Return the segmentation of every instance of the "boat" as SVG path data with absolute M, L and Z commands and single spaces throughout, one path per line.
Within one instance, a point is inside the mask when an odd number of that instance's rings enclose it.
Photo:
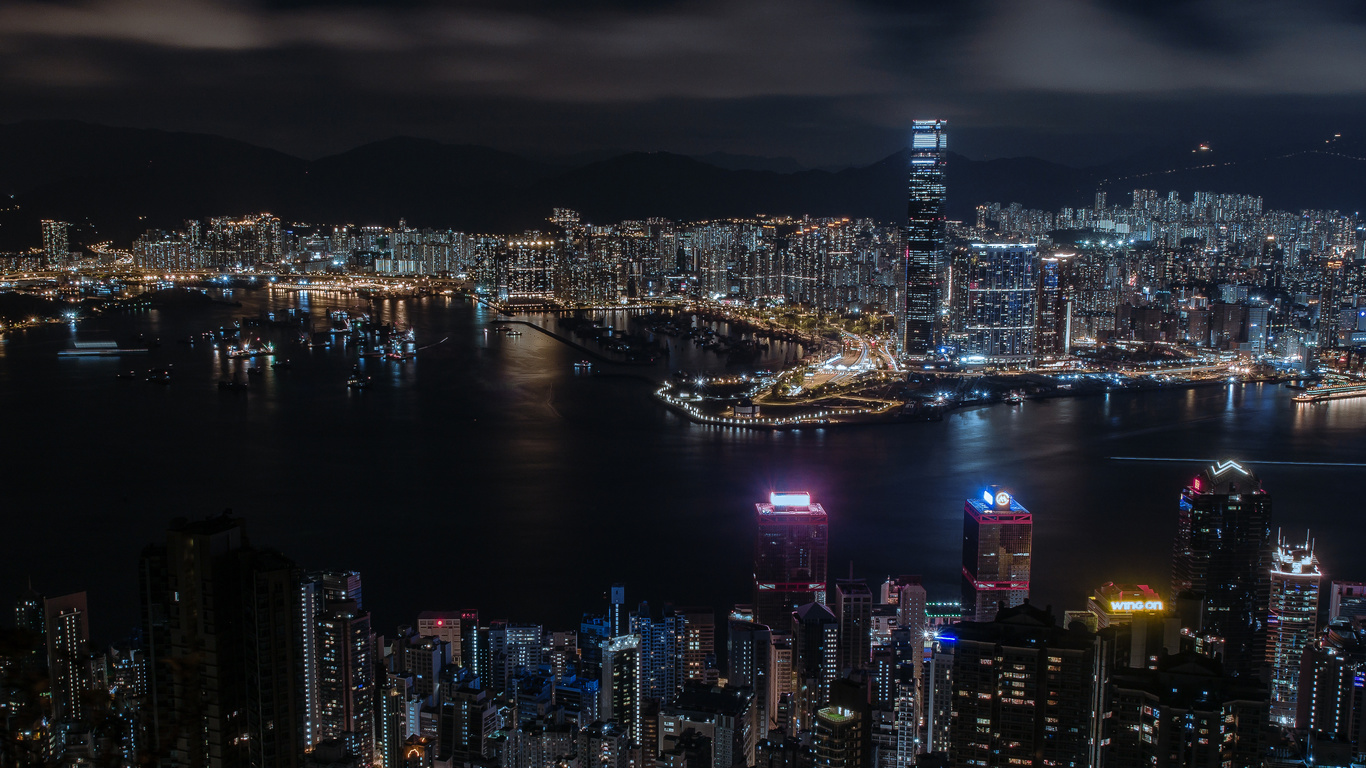
M 1011 405 L 1017 405 L 1025 403 L 1025 399 L 1019 392 L 1012 392 L 1005 398 L 1005 402 Z
M 73 348 L 58 351 L 58 357 L 114 356 L 129 354 L 144 354 L 149 351 L 147 347 L 121 348 L 113 340 L 86 341 L 78 340 L 73 343 Z
M 507 336 L 512 337 L 518 337 L 524 334 L 520 331 L 514 330 L 508 330 L 506 333 Z
M 574 363 L 574 367 L 576 371 L 591 371 L 592 363 L 586 360 L 581 360 Z
M 129 370 L 125 372 L 121 371 L 116 374 L 116 378 L 121 379 L 133 379 L 138 378 L 138 372 Z
M 245 372 L 249 375 L 260 375 L 264 370 L 259 366 L 247 367 Z
M 220 390 L 245 391 L 250 387 L 245 383 L 241 383 L 229 380 L 221 380 L 217 383 Z
M 353 374 L 348 380 L 347 383 L 348 388 L 355 389 L 363 389 L 368 388 L 370 381 L 370 377 L 366 376 L 361 376 L 357 374 Z
M 171 371 L 168 367 L 164 369 L 152 369 L 147 372 L 146 381 L 154 383 L 169 384 L 171 380 Z
M 276 361 L 270 364 L 272 369 L 287 369 L 291 367 L 291 364 L 289 360 L 285 360 L 281 361 Z

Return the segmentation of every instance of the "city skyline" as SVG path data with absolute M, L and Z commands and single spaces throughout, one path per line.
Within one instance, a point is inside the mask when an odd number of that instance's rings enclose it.
M 1021 0 L 737 0 L 14 0 L 0 5 L 0 358 L 5 491 L 0 594 L 0 768 L 1366 768 L 1366 563 L 1356 481 L 1366 467 L 1366 134 L 1366 12 L 1340 0 Z

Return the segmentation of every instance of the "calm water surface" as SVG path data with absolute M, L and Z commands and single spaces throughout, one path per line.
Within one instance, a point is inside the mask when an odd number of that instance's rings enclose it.
M 297 294 L 263 289 L 235 293 L 244 306 L 157 310 L 100 319 L 80 328 L 163 339 L 146 359 L 57 359 L 73 332 L 61 325 L 12 334 L 0 347 L 0 387 L 4 417 L 4 545 L 0 552 L 0 599 L 10 600 L 30 577 L 43 592 L 88 590 L 96 635 L 113 639 L 137 623 L 136 564 L 141 546 L 159 539 L 169 518 L 232 511 L 246 517 L 253 542 L 279 549 L 307 567 L 359 569 L 377 629 L 388 632 L 422 610 L 477 607 L 484 616 L 571 626 L 582 611 L 598 609 L 608 583 L 626 581 L 629 599 L 727 607 L 750 599 L 754 504 L 773 489 L 808 489 L 831 515 L 832 576 L 854 571 L 875 581 L 889 574 L 924 573 L 933 599 L 956 598 L 963 499 L 994 483 L 1007 487 L 1035 514 L 1035 601 L 1081 609 L 1087 590 L 1109 580 L 1167 585 L 1179 490 L 1204 464 L 1115 461 L 1111 457 L 1237 458 L 1248 461 L 1366 462 L 1366 399 L 1303 408 L 1280 386 L 1248 385 L 1057 400 L 958 412 L 940 422 L 774 434 L 692 425 L 654 403 L 640 369 L 606 367 L 607 376 L 578 376 L 572 366 L 583 354 L 533 330 L 513 339 L 490 332 L 486 310 L 450 296 L 378 303 L 379 316 L 415 328 L 420 345 L 448 339 L 405 364 L 365 362 L 376 386 L 365 392 L 348 391 L 344 383 L 354 361 L 341 349 L 283 349 L 293 368 L 252 377 L 248 395 L 219 392 L 216 381 L 231 376 L 247 381 L 243 362 L 173 340 L 267 310 L 301 306 L 320 318 L 332 307 L 366 308 L 349 294 Z M 1343 579 L 1366 579 L 1360 548 L 1363 533 L 1362 468 L 1256 465 L 1275 501 L 1275 522 L 1297 537 L 1311 527 L 1328 574 Z M 115 379 L 118 370 L 169 365 L 176 371 L 170 386 Z M 720 366 L 713 356 L 685 348 L 674 355 L 676 367 Z M 770 363 L 801 352 L 774 348 Z M 286 342 L 289 333 L 261 331 Z

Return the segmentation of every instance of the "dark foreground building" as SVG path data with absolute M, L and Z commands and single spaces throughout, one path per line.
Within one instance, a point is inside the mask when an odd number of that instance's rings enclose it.
M 1218 661 L 1189 651 L 1160 658 L 1157 669 L 1124 668 L 1111 673 L 1104 729 L 1103 764 L 1109 768 L 1212 768 L 1262 765 L 1268 744 L 1269 702 L 1267 688 L 1225 675 Z
M 1076 766 L 1096 765 L 1102 673 L 1098 637 L 1077 624 L 1073 629 L 1059 627 L 1051 608 L 1039 609 L 1026 602 L 1018 607 L 1002 607 L 991 622 L 960 622 L 939 634 L 934 665 L 939 666 L 950 655 L 948 750 L 951 765 L 956 767 L 1029 765 Z
M 298 631 L 300 570 L 280 554 L 255 550 L 248 545 L 243 520 L 226 515 L 208 520 L 172 523 L 164 543 L 145 548 L 139 565 L 144 637 L 149 661 L 149 750 L 157 765 L 188 768 L 287 767 L 299 765 L 305 736 L 300 721 L 302 668 Z

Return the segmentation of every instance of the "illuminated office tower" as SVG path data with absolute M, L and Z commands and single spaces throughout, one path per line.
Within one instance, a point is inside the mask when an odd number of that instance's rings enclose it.
M 67 221 L 43 220 L 41 224 L 42 230 L 42 244 L 44 253 L 50 266 L 63 266 L 69 257 L 69 242 L 68 233 L 70 225 Z
M 811 503 L 809 493 L 773 492 L 768 503 L 755 504 L 758 528 L 754 567 L 756 620 L 761 624 L 784 629 L 791 625 L 791 611 L 798 606 L 813 602 L 824 604 L 826 600 L 828 547 L 828 524 L 826 512 L 821 505 Z
M 667 605 L 658 617 L 652 613 L 648 603 L 642 602 L 630 620 L 630 633 L 640 638 L 639 643 L 639 694 L 642 700 L 667 704 L 672 702 L 680 686 L 681 643 L 683 632 L 684 619 Z
M 1028 598 L 1032 547 L 1032 515 L 1007 492 L 994 486 L 980 497 L 967 499 L 964 508 L 962 607 L 964 619 L 975 621 L 989 621 L 995 616 L 1000 603 L 1012 608 L 1021 604 Z
M 1075 258 L 1075 254 L 1055 253 L 1039 259 L 1039 272 L 1036 282 L 1038 289 L 1038 324 L 1035 351 L 1041 355 L 1065 355 L 1070 354 L 1073 299 L 1069 275 Z
M 1039 291 L 1038 286 L 1039 263 L 1035 246 L 1015 243 L 972 243 L 969 247 L 956 251 L 953 266 L 955 336 L 961 340 L 960 352 L 965 356 L 980 357 L 986 362 L 1026 362 L 1036 354 Z
M 905 240 L 905 306 L 902 352 L 909 356 L 934 356 L 939 339 L 946 232 L 946 120 L 918 120 L 913 122 L 912 132 L 908 191 L 908 213 Z
M 1259 478 L 1234 461 L 1224 461 L 1205 469 L 1182 491 L 1174 556 L 1172 596 L 1200 601 L 1202 617 L 1198 626 L 1187 627 L 1214 647 L 1223 647 L 1224 668 L 1235 675 L 1254 674 L 1264 661 L 1272 560 L 1271 518 L 1271 497 L 1262 487 Z
M 1312 544 L 1307 537 L 1304 545 L 1292 544 L 1281 538 L 1272 556 L 1270 594 L 1267 628 L 1266 659 L 1271 668 L 1271 721 L 1284 727 L 1295 727 L 1300 671 L 1305 648 L 1313 642 L 1316 636 L 1321 574 Z
M 66 722 L 80 721 L 86 715 L 84 695 L 93 688 L 89 651 L 88 614 L 85 591 L 44 600 L 44 618 L 52 709 L 56 720 Z

